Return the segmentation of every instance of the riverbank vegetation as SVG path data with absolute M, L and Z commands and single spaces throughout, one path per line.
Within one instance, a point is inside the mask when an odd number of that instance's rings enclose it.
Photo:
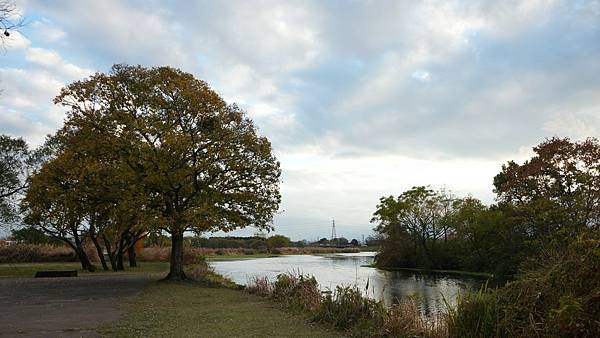
M 365 296 L 366 290 L 360 290 L 356 287 L 348 286 L 337 286 L 335 290 L 322 292 L 314 277 L 299 274 L 290 273 L 278 275 L 276 281 L 270 281 L 265 278 L 255 278 L 247 289 L 251 293 L 266 297 L 276 302 L 288 310 L 304 313 L 313 321 L 331 326 L 347 335 L 355 337 L 446 337 L 445 321 L 428 321 L 421 315 L 415 302 L 410 299 L 405 299 L 399 304 L 387 306 L 380 300 L 376 300 Z
M 435 191 L 426 187 L 415 187 L 396 197 L 390 196 L 381 199 L 373 218 L 382 240 L 382 249 L 376 258 L 376 265 L 383 267 L 451 269 L 488 272 L 508 277 L 511 281 L 501 288 L 482 290 L 478 293 L 469 293 L 459 298 L 457 308 L 449 309 L 446 326 L 451 337 L 527 337 L 531 336 L 572 337 L 595 337 L 600 335 L 600 268 L 600 144 L 595 138 L 579 142 L 554 138 L 546 141 L 534 148 L 535 156 L 521 165 L 510 161 L 494 179 L 498 204 L 487 206 L 472 197 L 457 198 L 445 191 Z

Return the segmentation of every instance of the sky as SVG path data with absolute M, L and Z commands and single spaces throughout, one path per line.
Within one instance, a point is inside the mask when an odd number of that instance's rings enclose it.
M 65 111 L 51 103 L 62 86 L 97 72 L 106 72 L 116 63 L 138 64 L 149 67 L 167 65 L 182 69 L 209 83 L 227 102 L 243 106 L 263 134 L 271 140 L 282 167 L 282 206 L 274 220 L 275 232 L 296 239 L 314 239 L 331 236 L 331 221 L 335 218 L 338 237 L 359 238 L 372 234 L 370 220 L 380 197 L 399 194 L 413 186 L 423 185 L 450 190 L 457 196 L 472 196 L 493 204 L 494 200 L 492 180 L 507 160 L 523 161 L 532 155 L 531 148 L 550 136 L 581 138 L 598 136 L 600 129 L 600 0 L 545 1 L 541 0 L 499 1 L 280 1 L 141 1 L 129 0 L 83 1 L 16 1 L 27 25 L 13 34 L 0 54 L 0 133 L 23 137 L 34 146 L 61 126 Z M 252 234 L 254 229 L 232 232 L 232 236 Z

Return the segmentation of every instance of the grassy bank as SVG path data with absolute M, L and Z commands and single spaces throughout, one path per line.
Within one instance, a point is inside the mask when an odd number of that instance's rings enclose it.
M 239 290 L 203 286 L 193 283 L 156 282 L 152 284 L 140 295 L 124 306 L 127 313 L 126 318 L 109 326 L 101 328 L 100 333 L 110 337 L 268 337 L 340 337 L 339 333 L 308 323 L 304 317 L 288 313 L 274 308 L 272 303 L 265 299 Z
M 279 275 L 275 281 L 270 281 L 265 278 L 257 278 L 248 287 L 249 292 L 262 296 L 278 304 L 285 309 L 304 314 L 316 322 L 324 324 L 343 332 L 344 336 L 355 337 L 423 337 L 438 338 L 445 337 L 447 332 L 446 322 L 443 318 L 427 320 L 421 315 L 414 299 L 406 299 L 399 304 L 394 304 L 388 307 L 380 300 L 375 300 L 367 297 L 355 286 L 337 286 L 332 292 L 322 293 L 315 278 L 311 276 L 289 273 Z
M 80 269 L 79 263 L 65 262 L 61 263 L 30 263 L 0 264 L 0 277 L 32 277 L 38 270 L 77 270 L 81 276 L 108 275 L 145 273 L 156 275 L 157 281 L 153 282 L 138 295 L 121 305 L 126 315 L 120 320 L 97 329 L 102 335 L 110 337 L 263 337 L 271 336 L 282 337 L 341 337 L 340 333 L 317 324 L 311 324 L 304 315 L 290 313 L 276 308 L 272 302 L 266 299 L 241 290 L 234 284 L 211 271 L 206 264 L 200 263 L 187 267 L 187 275 L 200 281 L 178 283 L 157 280 L 168 271 L 168 262 L 139 262 L 139 267 L 126 270 L 118 273 L 101 271 L 92 273 Z

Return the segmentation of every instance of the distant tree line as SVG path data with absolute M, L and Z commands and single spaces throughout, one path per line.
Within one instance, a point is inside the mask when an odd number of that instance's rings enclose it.
M 380 267 L 401 267 L 460 270 L 489 272 L 501 275 L 514 275 L 524 260 L 549 250 L 563 250 L 580 234 L 592 231 L 597 232 L 600 224 L 600 147 L 598 140 L 592 138 L 579 142 L 552 137 L 534 148 L 535 156 L 522 164 L 510 160 L 493 179 L 497 203 L 489 206 L 472 197 L 459 198 L 444 190 L 435 190 L 422 186 L 409 189 L 396 197 L 390 196 L 381 198 L 372 220 L 377 225 L 375 229 L 382 239 L 382 248 L 375 261 Z
M 269 237 L 256 236 L 244 237 L 237 237 L 233 236 L 229 237 L 213 237 L 189 236 L 184 237 L 184 243 L 188 246 L 200 248 L 223 249 L 229 248 L 233 249 L 236 248 L 257 249 L 266 248 L 266 249 L 295 246 L 296 247 L 301 247 L 305 245 L 306 241 L 291 241 L 288 237 L 281 235 L 274 235 Z M 163 235 L 150 235 L 145 240 L 145 245 L 150 246 L 170 246 L 170 238 Z

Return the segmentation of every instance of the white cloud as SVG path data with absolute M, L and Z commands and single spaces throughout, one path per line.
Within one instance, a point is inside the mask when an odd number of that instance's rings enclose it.
M 550 135 L 581 137 L 600 132 L 599 90 L 600 66 L 596 39 L 600 30 L 597 1 L 582 2 L 531 0 L 488 1 L 354 2 L 285 2 L 266 0 L 217 2 L 209 1 L 189 2 L 81 1 L 54 3 L 32 0 L 25 3 L 26 13 L 40 19 L 31 26 L 30 41 L 22 37 L 16 50 L 24 55 L 22 64 L 0 69 L 1 85 L 6 87 L 0 101 L 2 123 L 33 137 L 59 125 L 63 113 L 49 102 L 63 84 L 89 75 L 91 65 L 105 72 L 112 63 L 175 66 L 191 72 L 211 85 L 229 102 L 236 102 L 246 109 L 264 134 L 271 139 L 284 168 L 284 214 L 277 217 L 284 223 L 307 218 L 327 221 L 334 216 L 346 224 L 367 222 L 380 195 L 399 192 L 415 184 L 445 185 L 460 195 L 470 193 L 491 202 L 491 178 L 507 159 L 523 160 L 531 156 L 531 147 Z
M 47 20 L 39 20 L 32 23 L 31 25 L 34 29 L 34 34 L 42 41 L 48 43 L 55 43 L 64 40 L 67 36 L 65 31 L 57 27 L 53 24 Z
M 55 127 L 42 121 L 34 121 L 20 113 L 3 110 L 3 111 L 0 115 L 0 133 L 11 135 L 17 137 L 24 137 L 32 146 L 36 146 L 42 144 L 46 135 L 55 132 Z M 0 110 L 5 107 L 0 106 Z
M 61 58 L 56 51 L 48 50 L 41 48 L 28 48 L 26 54 L 26 60 L 33 63 L 45 66 L 55 66 L 61 62 Z
M 40 48 L 31 47 L 26 50 L 26 60 L 36 65 L 41 66 L 48 71 L 64 81 L 72 81 L 81 79 L 93 73 L 93 70 L 86 69 L 64 61 L 57 51 Z

